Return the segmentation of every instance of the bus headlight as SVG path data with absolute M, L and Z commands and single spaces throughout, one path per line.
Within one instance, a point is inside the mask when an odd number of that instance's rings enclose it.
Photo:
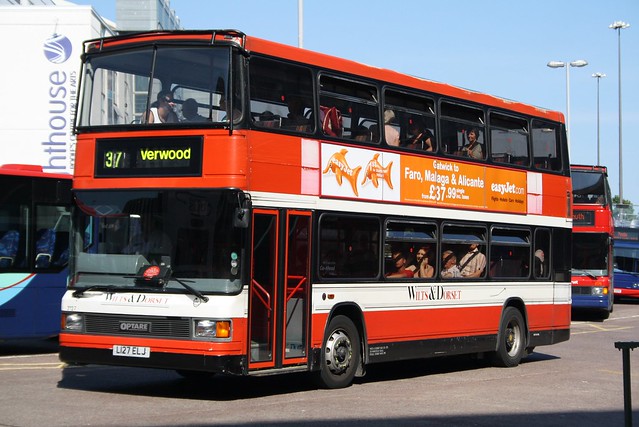
M 75 313 L 73 314 L 69 314 L 63 315 L 63 320 L 62 331 L 72 331 L 79 332 L 83 331 L 84 327 L 84 320 L 83 315 Z
M 231 334 L 231 322 L 229 321 L 198 320 L 197 319 L 195 326 L 195 338 L 229 338 Z
M 592 287 L 592 295 L 599 296 L 606 295 L 607 293 L 607 288 L 601 287 Z

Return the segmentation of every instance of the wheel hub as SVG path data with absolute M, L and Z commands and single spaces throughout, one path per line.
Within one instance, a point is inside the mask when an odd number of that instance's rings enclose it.
M 348 336 L 341 331 L 335 331 L 327 341 L 325 350 L 326 356 L 326 363 L 331 372 L 338 374 L 346 371 L 350 364 L 352 359 L 352 345 Z

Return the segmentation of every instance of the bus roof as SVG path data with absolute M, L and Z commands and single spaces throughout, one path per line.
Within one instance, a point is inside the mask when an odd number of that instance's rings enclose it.
M 607 175 L 607 168 L 606 166 L 598 165 L 585 165 L 571 164 L 570 166 L 571 170 L 576 171 L 598 172 L 603 173 Z
M 355 76 L 380 80 L 414 89 L 427 91 L 468 101 L 477 102 L 490 106 L 518 112 L 563 123 L 564 119 L 563 113 L 546 109 L 491 95 L 423 78 L 400 73 L 392 70 L 376 67 L 337 57 L 246 35 L 238 30 L 155 31 L 135 33 L 85 41 L 85 53 L 120 48 L 129 44 L 141 44 L 156 42 L 160 39 L 170 42 L 187 42 L 211 45 L 232 45 L 249 52 L 259 53 L 328 69 L 349 73 Z
M 50 173 L 44 171 L 43 167 L 39 165 L 17 164 L 6 164 L 1 166 L 0 167 L 0 175 L 26 176 L 29 177 L 38 177 L 62 179 L 72 179 L 72 175 L 68 174 Z

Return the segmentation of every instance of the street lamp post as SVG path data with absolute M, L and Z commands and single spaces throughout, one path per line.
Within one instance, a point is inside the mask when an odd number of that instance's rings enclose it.
M 600 107 L 599 97 L 600 89 L 599 91 L 600 79 L 607 76 L 605 74 L 598 72 L 591 75 L 597 79 L 597 163 L 598 167 L 601 163 L 600 162 L 600 112 L 599 105 Z
M 566 124 L 568 146 L 570 150 L 570 92 L 569 71 L 570 67 L 583 67 L 589 64 L 584 60 L 576 60 L 571 62 L 551 61 L 546 65 L 551 68 L 559 68 L 566 67 Z
M 620 21 L 616 21 L 609 25 L 612 30 L 617 30 L 618 36 L 618 95 L 619 109 L 618 107 L 619 115 L 619 203 L 623 204 L 623 178 L 622 155 L 622 96 L 621 73 L 621 30 L 629 27 L 630 24 Z
M 298 0 L 298 46 L 299 48 L 303 48 L 303 0 Z

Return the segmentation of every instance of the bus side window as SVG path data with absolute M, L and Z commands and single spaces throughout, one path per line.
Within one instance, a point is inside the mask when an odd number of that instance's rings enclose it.
M 524 166 L 528 166 L 530 161 L 528 139 L 528 125 L 525 119 L 508 116 L 499 113 L 491 112 L 490 116 L 491 152 L 492 161 Z
M 535 233 L 535 240 L 534 247 L 535 249 L 533 261 L 533 277 L 547 279 L 550 274 L 549 262 L 550 250 L 550 232 L 546 229 L 538 229 Z
M 252 121 L 255 126 L 263 128 L 310 133 L 314 132 L 313 119 L 314 115 L 313 92 L 313 80 L 311 72 L 308 68 L 259 57 L 253 57 L 250 64 L 250 104 Z
M 442 137 L 443 152 L 457 156 L 469 157 L 479 160 L 485 159 L 486 154 L 485 150 L 484 137 L 485 120 L 483 110 L 478 108 L 446 101 L 442 101 L 440 105 L 440 110 L 441 117 L 440 121 Z M 476 140 L 472 141 L 468 138 L 469 134 L 474 131 Z
M 529 229 L 519 228 L 493 227 L 491 231 L 490 247 L 490 261 L 489 265 L 491 277 L 498 278 L 528 278 L 530 273 L 531 251 L 531 238 Z
M 553 170 L 558 171 L 562 170 L 562 162 L 560 153 L 561 141 L 559 129 L 557 125 L 537 120 L 532 120 L 532 143 L 534 164 L 536 169 Z

